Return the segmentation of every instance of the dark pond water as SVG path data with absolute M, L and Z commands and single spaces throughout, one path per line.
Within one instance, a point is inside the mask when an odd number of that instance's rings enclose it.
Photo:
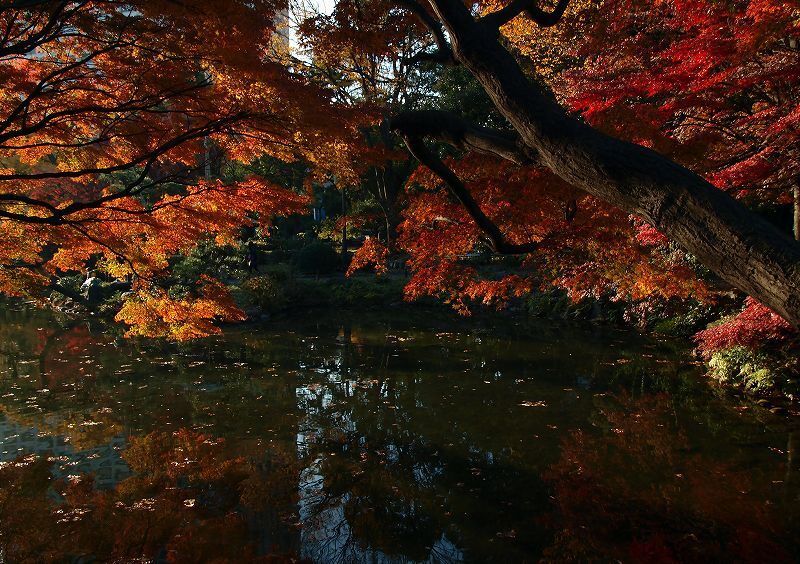
M 557 328 L 547 324 L 507 326 L 431 315 L 309 313 L 300 319 L 229 330 L 221 337 L 185 345 L 139 344 L 118 339 L 97 328 L 6 305 L 0 311 L 0 561 L 278 561 L 276 554 L 322 562 L 729 561 L 794 561 L 798 556 L 797 515 L 800 490 L 792 422 L 709 386 L 687 356 L 664 344 L 608 329 Z

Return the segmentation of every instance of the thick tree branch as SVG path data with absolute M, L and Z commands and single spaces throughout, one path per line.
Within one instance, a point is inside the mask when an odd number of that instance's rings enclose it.
M 430 138 L 445 142 L 463 150 L 468 150 L 500 157 L 520 165 L 538 165 L 538 156 L 536 152 L 525 146 L 516 132 L 506 132 L 481 126 L 468 121 L 452 113 L 444 111 L 414 111 L 400 113 L 391 120 L 390 128 L 403 136 L 422 138 Z
M 447 30 L 454 55 L 479 81 L 495 105 L 519 134 L 525 145 L 537 151 L 542 163 L 567 182 L 628 212 L 641 216 L 687 250 L 720 277 L 773 309 L 796 327 L 800 326 L 800 245 L 767 221 L 691 171 L 642 146 L 609 137 L 570 115 L 527 77 L 513 56 L 499 41 L 496 33 L 484 25 L 479 25 L 461 0 L 430 0 L 435 13 Z
M 530 18 L 540 27 L 551 27 L 560 21 L 569 3 L 569 0 L 560 0 L 552 12 L 546 12 L 539 7 L 537 0 L 513 0 L 503 8 L 487 15 L 480 19 L 479 22 L 488 28 L 493 30 L 497 30 L 505 24 L 524 12 Z

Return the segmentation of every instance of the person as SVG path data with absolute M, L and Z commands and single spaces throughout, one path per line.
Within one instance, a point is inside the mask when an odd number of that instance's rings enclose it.
M 248 271 L 251 275 L 254 272 L 258 272 L 258 257 L 256 245 L 253 241 L 249 241 L 247 248 L 247 259 Z
M 81 292 L 88 302 L 92 304 L 100 302 L 102 298 L 102 281 L 95 275 L 95 271 L 91 270 L 87 272 L 87 277 L 80 288 Z

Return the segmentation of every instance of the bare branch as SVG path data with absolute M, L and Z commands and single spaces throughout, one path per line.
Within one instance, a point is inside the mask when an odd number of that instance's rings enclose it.
M 421 61 L 430 61 L 445 64 L 457 64 L 445 34 L 442 24 L 435 18 L 419 3 L 415 0 L 395 0 L 396 3 L 404 7 L 416 15 L 427 29 L 432 33 L 437 47 L 437 51 L 430 53 L 425 52 L 419 53 L 408 60 L 409 63 Z
M 463 183 L 453 171 L 442 162 L 440 158 L 428 149 L 421 138 L 403 134 L 403 138 L 411 154 L 436 174 L 442 179 L 478 226 L 487 236 L 491 246 L 494 251 L 501 254 L 522 254 L 534 252 L 539 248 L 539 243 L 534 242 L 522 244 L 515 244 L 508 241 L 498 226 L 481 210 L 480 206 Z
M 432 52 L 422 51 L 410 57 L 403 62 L 408 65 L 412 65 L 421 62 L 431 62 L 446 65 L 456 65 L 452 55 L 452 54 L 449 50 L 445 51 L 437 50 Z

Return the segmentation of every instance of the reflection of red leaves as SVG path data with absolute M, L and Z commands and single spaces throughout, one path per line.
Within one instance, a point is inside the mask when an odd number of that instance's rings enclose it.
M 5 556 L 13 561 L 56 561 L 83 556 L 106 561 L 152 560 L 165 555 L 168 562 L 216 561 L 269 562 L 298 562 L 291 557 L 278 554 L 261 554 L 264 549 L 250 533 L 241 511 L 285 510 L 294 507 L 296 492 L 283 486 L 271 490 L 273 484 L 296 483 L 296 460 L 285 466 L 275 463 L 268 469 L 228 452 L 226 442 L 183 428 L 175 433 L 154 433 L 133 439 L 123 456 L 135 474 L 109 489 L 97 489 L 91 476 L 53 482 L 50 461 L 32 455 L 0 466 L 0 537 L 14 540 L 4 544 Z M 250 495 L 255 488 L 260 495 Z
M 749 472 L 696 454 L 686 436 L 675 426 L 670 398 L 655 397 L 645 400 L 620 397 L 620 404 L 601 411 L 608 431 L 599 436 L 578 430 L 564 440 L 561 458 L 544 475 L 554 489 L 556 508 L 554 522 L 561 530 L 557 542 L 548 552 L 552 560 L 567 559 L 581 553 L 589 560 L 652 561 L 660 562 L 737 560 L 748 562 L 791 560 L 780 539 L 790 532 L 781 530 L 778 512 L 763 500 L 770 499 L 769 480 L 762 476 L 757 483 Z
M 111 341 L 109 336 L 90 332 L 89 328 L 85 323 L 71 328 L 63 333 L 55 333 L 48 340 L 46 347 L 46 354 L 42 356 L 43 375 L 46 379 L 48 386 L 63 385 L 69 382 L 81 379 L 93 374 L 93 366 L 96 354 Z M 87 363 L 86 357 L 90 355 L 91 350 L 92 363 Z

